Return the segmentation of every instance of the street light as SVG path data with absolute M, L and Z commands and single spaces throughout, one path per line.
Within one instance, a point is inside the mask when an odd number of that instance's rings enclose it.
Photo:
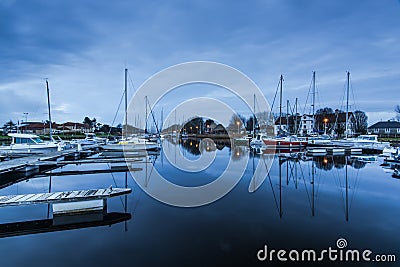
M 324 118 L 323 120 L 324 124 L 324 133 L 326 136 L 327 124 L 328 120 L 329 122 L 328 118 Z
M 22 113 L 24 114 L 25 118 L 25 133 L 27 130 L 27 118 L 29 113 L 27 112 Z
M 240 122 L 238 120 L 236 123 L 238 127 L 238 133 L 239 135 L 239 130 Z

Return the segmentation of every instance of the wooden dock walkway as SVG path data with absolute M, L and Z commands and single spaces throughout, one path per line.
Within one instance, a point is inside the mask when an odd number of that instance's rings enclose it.
M 129 188 L 108 188 L 104 189 L 99 189 L 83 190 L 60 192 L 44 193 L 34 194 L 14 195 L 0 196 L 0 207 L 9 206 L 15 206 L 37 204 L 50 204 L 61 203 L 74 202 L 94 200 L 100 200 L 131 193 L 133 191 Z

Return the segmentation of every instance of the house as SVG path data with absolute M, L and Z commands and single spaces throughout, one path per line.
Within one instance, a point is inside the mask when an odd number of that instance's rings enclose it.
M 312 115 L 310 115 L 304 114 L 300 119 L 300 124 L 299 128 L 298 133 L 303 136 L 308 135 L 312 135 L 314 132 L 314 119 Z
M 212 133 L 215 134 L 227 134 L 227 130 L 225 128 L 222 124 L 218 124 L 213 130 Z
M 400 122 L 396 121 L 382 121 L 374 124 L 367 128 L 369 129 L 367 130 L 369 134 L 376 134 L 380 137 L 395 137 L 400 136 Z
M 91 132 L 92 128 L 87 124 L 71 122 L 67 122 L 62 124 L 56 124 L 54 121 L 52 124 L 52 132 L 55 133 L 86 133 Z M 36 134 L 40 135 L 49 134 L 50 130 L 50 126 L 48 122 L 25 122 L 20 125 L 19 126 L 19 130 L 24 133 Z
M 334 133 L 342 136 L 345 132 L 346 126 L 346 113 L 337 111 L 336 109 L 335 113 L 327 113 L 315 114 L 314 119 L 312 115 L 305 114 L 301 116 L 292 116 L 279 118 L 279 116 L 275 121 L 275 134 L 278 134 L 279 129 L 285 133 L 290 133 L 294 134 L 296 132 L 300 135 L 311 135 L 317 133 L 326 133 L 330 134 Z M 348 116 L 348 135 L 354 135 L 355 131 L 355 118 L 353 113 L 349 111 Z
M 92 131 L 92 127 L 88 124 L 84 123 L 70 122 L 66 122 L 62 124 L 60 124 L 57 126 L 57 130 L 63 133 L 88 133 Z

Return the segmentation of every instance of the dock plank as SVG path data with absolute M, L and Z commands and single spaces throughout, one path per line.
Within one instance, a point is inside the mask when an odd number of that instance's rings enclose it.
M 48 203 L 48 204 L 55 203 L 61 203 L 82 201 L 91 200 L 102 199 L 106 199 L 112 197 L 131 193 L 133 189 L 129 188 L 109 188 L 107 189 L 96 189 L 84 190 L 72 191 L 60 192 L 48 193 L 30 194 L 18 195 L 0 196 L 0 207 L 5 206 L 13 206 L 33 204 Z

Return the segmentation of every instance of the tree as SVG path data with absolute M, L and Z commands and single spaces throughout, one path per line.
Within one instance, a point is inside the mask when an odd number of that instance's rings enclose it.
M 96 126 L 96 122 L 97 122 L 96 118 L 94 118 L 91 120 L 91 124 L 90 124 L 94 129 Z
M 102 132 L 105 133 L 109 133 L 111 128 L 110 127 L 109 125 L 105 124 L 104 124 L 98 129 Z
M 253 121 L 254 119 L 252 115 L 246 122 L 246 130 L 250 132 L 254 131 L 253 130 Z M 257 119 L 256 117 L 254 124 L 255 129 L 257 129 L 257 123 L 258 125 Z
M 229 124 L 226 128 L 234 133 L 238 133 L 238 134 L 242 131 L 240 130 L 243 126 L 243 123 L 247 120 L 242 115 L 238 114 L 233 114 Z
M 399 122 L 400 120 L 400 105 L 398 105 L 395 107 L 395 111 L 397 114 L 396 113 L 396 118 Z
M 368 116 L 362 111 L 358 110 L 354 112 L 355 122 L 355 131 L 356 133 L 365 134 L 367 133 L 368 123 Z
M 203 133 L 203 129 L 202 129 L 204 125 L 203 118 L 199 117 L 197 117 L 192 119 L 183 126 L 182 130 L 185 131 L 186 128 L 186 133 L 190 133 L 190 134 L 194 133 L 195 134 L 199 134 Z M 179 127 L 177 127 L 179 131 Z M 175 126 L 174 129 L 175 130 Z
M 89 117 L 85 117 L 83 121 L 84 125 L 85 124 L 91 125 L 92 121 Z
M 10 120 L 4 124 L 3 128 L 5 132 L 6 133 L 7 133 L 13 129 L 16 125 L 12 120 Z
M 316 112 L 316 114 L 332 114 L 334 113 L 333 109 L 328 107 L 323 107 L 325 108 L 318 109 Z

